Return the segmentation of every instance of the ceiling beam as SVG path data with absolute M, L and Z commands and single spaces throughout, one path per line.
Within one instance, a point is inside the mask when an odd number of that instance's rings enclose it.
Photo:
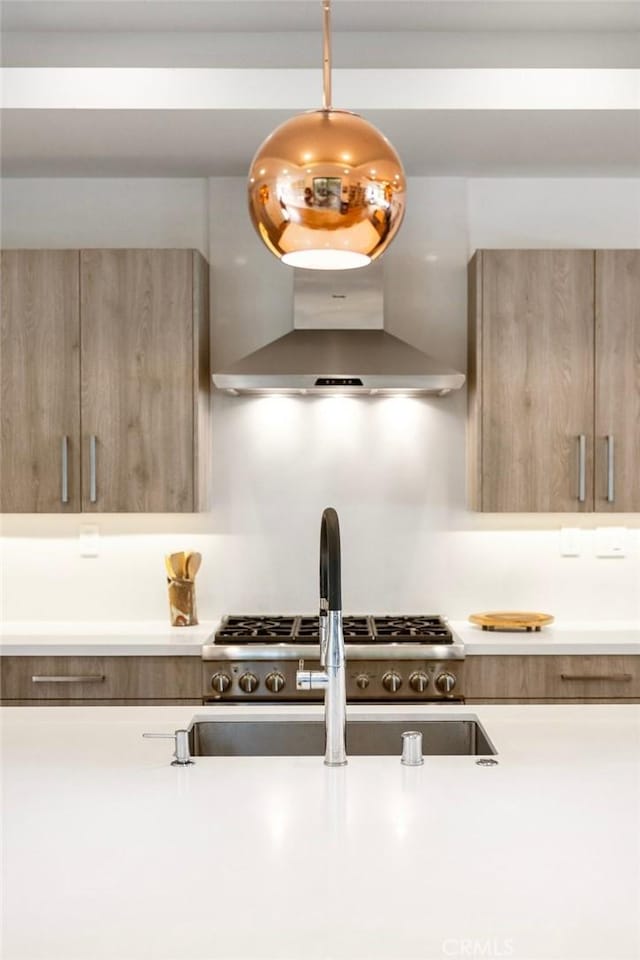
M 3 109 L 72 110 L 302 110 L 320 106 L 321 76 L 317 69 L 49 68 L 5 68 L 0 71 Z M 363 110 L 640 110 L 640 70 L 624 69 L 338 69 L 334 71 L 334 102 L 341 107 Z

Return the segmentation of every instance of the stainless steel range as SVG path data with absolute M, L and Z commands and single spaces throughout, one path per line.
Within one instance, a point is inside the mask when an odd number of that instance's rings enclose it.
M 344 616 L 343 626 L 347 663 L 347 700 L 353 702 L 448 702 L 464 700 L 464 646 L 442 617 L 431 615 L 399 616 L 363 616 Z M 205 701 L 234 703 L 251 701 L 280 702 L 323 701 L 322 690 L 296 690 L 296 671 L 318 669 L 320 656 L 318 616 L 229 616 L 224 618 L 213 642 L 203 647 L 203 697 Z

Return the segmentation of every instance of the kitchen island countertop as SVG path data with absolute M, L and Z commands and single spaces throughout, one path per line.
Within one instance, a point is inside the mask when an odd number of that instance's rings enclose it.
M 402 768 L 397 757 L 354 757 L 346 768 L 326 769 L 320 758 L 199 758 L 193 768 L 170 767 L 170 741 L 141 739 L 142 731 L 165 732 L 188 724 L 195 714 L 230 717 L 319 716 L 320 707 L 2 708 L 5 904 L 3 957 L 7 960 L 139 960 L 343 960 L 410 960 L 472 956 L 545 960 L 637 960 L 640 952 L 640 706 L 443 706 L 435 707 L 357 707 L 350 714 L 414 717 L 478 716 L 498 751 L 499 766 L 481 768 L 472 757 L 427 757 L 422 768 Z

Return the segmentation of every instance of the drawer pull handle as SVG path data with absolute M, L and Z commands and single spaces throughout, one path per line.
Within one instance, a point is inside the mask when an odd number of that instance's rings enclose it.
M 103 682 L 105 679 L 105 675 L 86 675 L 50 676 L 34 675 L 31 679 L 33 683 L 64 683 L 87 682 Z
M 580 675 L 566 674 L 562 673 L 560 676 L 563 681 L 575 681 L 579 682 L 592 681 L 605 681 L 628 682 L 632 680 L 632 675 L 627 673 L 604 675 Z

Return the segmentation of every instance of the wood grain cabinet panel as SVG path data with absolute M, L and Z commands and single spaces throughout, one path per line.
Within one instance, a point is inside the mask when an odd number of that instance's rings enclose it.
M 9 706 L 27 706 L 31 707 L 62 706 L 78 706 L 82 707 L 91 706 L 183 706 L 188 705 L 195 706 L 202 705 L 202 698 L 194 698 L 190 699 L 132 699 L 124 700 L 114 699 L 106 700 L 94 699 L 90 700 L 74 699 L 57 699 L 53 702 L 46 700 L 16 700 L 6 701 L 0 705 Z
M 99 512 L 188 512 L 198 510 L 207 496 L 205 473 L 208 443 L 208 302 L 204 262 L 197 252 L 186 250 L 85 250 L 81 252 L 81 307 L 82 329 L 81 365 L 83 510 Z
M 571 251 L 487 250 L 476 252 L 469 266 L 468 482 L 470 506 L 483 511 L 640 512 L 640 250 Z
M 469 656 L 465 662 L 465 692 L 467 700 L 473 702 L 509 701 L 514 702 L 540 701 L 587 702 L 594 700 L 640 700 L 640 657 L 599 655 L 589 656 L 487 656 Z
M 201 658 L 184 656 L 99 657 L 85 656 L 76 657 L 64 656 L 9 657 L 1 659 L 0 687 L 2 702 L 27 701 L 117 701 L 132 702 L 201 700 Z
M 475 254 L 469 270 L 469 484 L 471 504 L 477 510 L 502 512 L 581 511 L 592 509 L 594 357 L 593 307 L 594 287 L 594 257 L 592 251 L 552 250 L 484 250 Z
M 1 255 L 2 283 L 0 330 L 1 362 L 0 452 L 2 467 L 0 506 L 3 512 L 194 512 L 208 508 L 210 459 L 209 308 L 208 265 L 196 250 L 3 251 Z
M 80 431 L 79 360 L 80 338 L 79 301 L 79 251 L 8 250 L 1 253 L 0 359 L 0 462 L 2 466 L 2 481 L 0 485 L 0 508 L 2 512 L 77 512 L 80 508 Z
M 596 252 L 595 319 L 596 346 L 595 461 L 595 511 L 640 512 L 640 250 L 608 250 Z

